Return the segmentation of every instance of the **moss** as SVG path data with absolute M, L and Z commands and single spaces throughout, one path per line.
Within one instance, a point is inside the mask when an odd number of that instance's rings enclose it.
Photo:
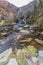
M 23 53 L 21 53 L 18 55 L 18 59 L 17 62 L 18 60 L 18 65 L 28 65 L 28 62 L 27 62 Z

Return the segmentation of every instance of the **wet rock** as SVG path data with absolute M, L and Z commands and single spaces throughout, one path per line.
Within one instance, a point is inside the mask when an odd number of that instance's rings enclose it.
M 36 42 L 42 45 L 43 45 L 43 41 L 39 39 L 35 39 Z
M 40 32 L 34 32 L 32 29 L 31 31 L 31 35 L 38 36 L 36 35 L 40 35 Z
M 39 50 L 38 54 L 39 52 L 38 60 L 39 58 L 39 65 L 43 65 L 43 50 Z
M 34 65 L 39 65 L 39 61 L 37 57 L 32 57 L 32 61 Z
M 9 49 L 0 54 L 0 62 L 6 62 L 7 60 L 7 59 L 12 52 L 12 48 Z
M 42 35 L 43 35 L 43 32 L 39 33 Z
M 32 41 L 32 38 L 27 38 L 24 40 L 19 41 L 21 42 L 28 42 Z
M 25 25 L 24 28 L 29 28 L 29 25 Z
M 11 32 L 1 32 L 1 36 L 8 36 L 10 33 Z
M 43 57 L 43 50 L 39 50 L 39 52 L 38 50 L 39 56 Z
M 18 64 L 15 58 L 11 58 L 8 63 L 8 64 L 5 65 L 18 65 Z
M 38 65 L 38 58 L 34 57 L 31 57 L 27 59 L 26 57 L 26 59 L 29 65 Z
M 22 30 L 24 28 L 20 27 L 19 26 L 18 30 Z
M 20 30 L 20 32 L 26 34 L 30 34 L 30 31 L 26 30 Z

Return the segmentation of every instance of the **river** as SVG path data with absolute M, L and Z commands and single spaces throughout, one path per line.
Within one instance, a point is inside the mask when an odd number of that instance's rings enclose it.
M 5 37 L 5 36 L 2 36 L 2 39 L 0 35 L 0 53 L 3 52 L 4 50 L 7 50 L 9 48 L 13 46 L 13 47 L 18 47 L 19 48 L 20 45 L 22 47 L 22 46 L 28 46 L 28 45 L 32 45 L 35 46 L 37 49 L 42 49 L 43 48 L 43 35 L 40 34 L 40 35 L 38 34 L 38 35 L 33 34 L 37 32 L 31 33 L 31 30 L 28 29 L 27 31 L 27 29 L 28 27 L 27 28 L 25 27 L 26 29 L 25 30 L 23 26 L 20 26 L 20 24 L 12 25 L 12 29 L 7 26 L 4 27 L 2 27 L 2 31 L 4 28 L 5 34 L 7 32 L 7 34 L 10 33 L 10 34 Z M 28 38 L 31 38 L 32 40 L 29 41 L 29 39 Z M 10 33 L 11 30 L 13 32 L 12 34 Z M 26 41 L 26 38 L 28 39 L 28 41 Z M 20 27 L 22 28 L 19 30 Z M 15 32 L 14 30 L 16 30 Z M 16 45 L 14 45 L 16 43 Z M 19 44 L 17 44 L 18 42 Z M 0 32 L 3 33 L 3 32 Z M 9 45 L 12 45 L 12 46 Z M 37 41 L 37 40 L 39 40 Z M 38 42 L 38 41 L 40 41 Z M 26 25 L 25 26 L 26 26 Z M 7 29 L 7 30 L 6 29 Z M 6 30 L 6 31 L 5 31 Z M 9 31 L 8 30 L 9 30 Z M 21 30 L 22 30 L 22 31 Z M 21 31 L 21 32 L 20 31 Z M 18 38 L 18 39 L 17 38 Z M 24 41 L 25 40 L 25 41 Z M 22 42 L 21 41 L 22 41 Z M 24 42 L 23 41 L 24 41 Z M 14 46 L 13 46 L 14 45 Z M 18 45 L 18 46 L 17 46 Z

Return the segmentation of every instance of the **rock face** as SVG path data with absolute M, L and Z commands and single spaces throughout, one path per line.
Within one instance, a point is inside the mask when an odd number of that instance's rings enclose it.
M 17 14 L 18 8 L 15 6 L 9 3 L 8 1 L 4 0 L 0 0 L 0 20 L 10 21 L 14 21 L 15 18 Z
M 40 1 L 38 0 L 33 0 L 33 1 L 26 5 L 22 7 L 21 8 L 22 11 L 20 11 L 24 14 L 28 12 L 29 10 L 30 12 L 33 11 L 35 5 L 37 7 L 39 5 Z M 42 2 L 43 4 L 43 0 L 41 0 Z
M 29 3 L 28 5 L 21 7 L 22 13 L 25 15 L 28 11 L 32 11 L 34 9 L 33 2 Z
M 42 16 L 38 18 L 36 23 L 34 24 L 37 25 L 41 25 L 43 28 L 43 16 Z
M 29 3 L 29 4 L 22 7 L 21 6 L 21 11 L 23 15 L 26 15 L 24 17 L 26 18 L 27 16 L 27 20 L 26 21 L 30 23 L 28 24 L 32 24 L 41 25 L 43 26 L 43 21 L 42 23 L 43 19 L 43 11 L 42 13 L 43 9 L 43 5 L 43 1 L 41 0 L 42 1 L 41 3 L 40 4 L 40 1 L 38 0 L 33 0 L 33 1 Z M 40 6 L 42 2 L 42 6 L 42 7 Z M 35 7 L 36 7 L 36 8 L 35 9 Z M 34 14 L 34 12 L 35 12 L 35 13 Z M 34 15 L 35 15 L 35 16 L 34 17 Z M 33 18 L 32 19 L 32 17 L 33 17 Z
M 26 5 L 20 8 L 16 7 L 16 6 L 10 3 L 7 1 L 6 0 L 0 0 L 0 21 L 1 19 L 7 21 L 7 22 L 10 22 L 11 21 L 12 22 L 12 21 L 15 21 L 17 15 L 19 19 L 19 15 L 20 17 L 24 15 L 24 17 L 26 18 L 28 14 L 30 15 L 30 18 L 32 17 L 33 15 L 31 15 L 31 12 L 33 14 L 34 11 L 34 5 L 36 5 L 37 6 L 39 2 L 39 0 L 37 0 L 37 4 L 35 4 L 35 2 L 36 0 L 34 0 L 27 5 Z M 42 16 L 40 16 L 41 13 L 39 13 L 39 15 L 36 16 L 35 18 L 38 20 L 36 21 L 37 23 L 33 23 L 37 25 L 38 22 L 38 25 L 42 24 L 43 27 L 43 23 L 42 23 L 43 15 Z M 40 12 L 41 9 L 40 9 L 40 6 L 39 6 L 39 12 Z M 31 22 L 29 18 L 29 22 Z M 39 18 L 36 17 L 38 16 Z M 30 12 L 30 13 L 27 13 Z M 43 2 L 43 1 L 42 2 Z M 37 7 L 38 8 L 38 7 Z M 43 8 L 42 9 L 43 9 Z M 43 14 L 43 13 L 42 14 Z M 41 23 L 40 23 L 41 22 Z
M 17 13 L 18 8 L 12 4 L 5 0 L 0 0 L 0 8 L 1 6 L 4 10 L 5 9 L 10 12 L 10 11 L 14 13 Z

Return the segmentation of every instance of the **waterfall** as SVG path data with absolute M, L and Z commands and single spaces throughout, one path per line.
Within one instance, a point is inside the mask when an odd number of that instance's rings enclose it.
M 19 19 L 19 24 L 26 24 L 26 20 L 25 22 L 23 14 L 22 11 L 22 9 L 20 8 L 19 7 L 18 16 L 20 16 Z

